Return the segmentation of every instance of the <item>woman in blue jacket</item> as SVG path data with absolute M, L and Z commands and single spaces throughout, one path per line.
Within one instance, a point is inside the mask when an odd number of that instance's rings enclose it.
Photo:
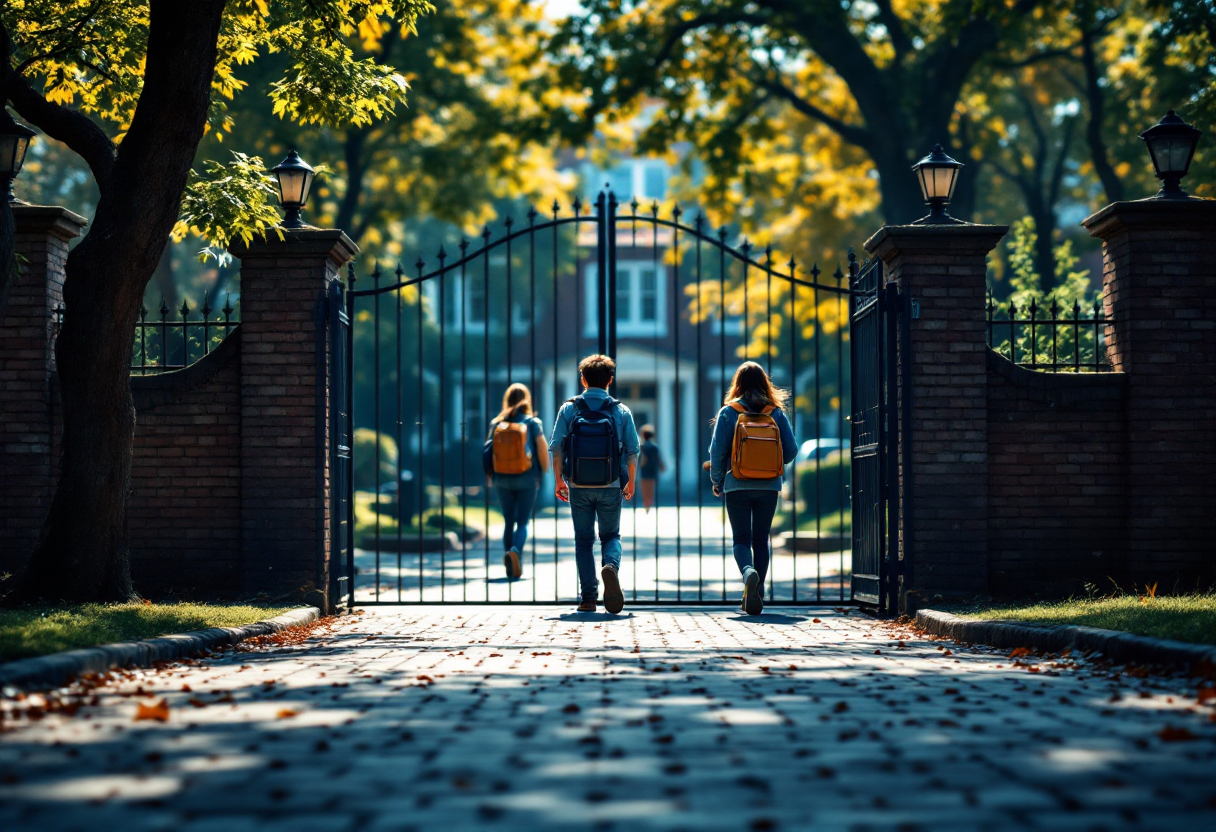
M 771 407 L 771 414 L 779 432 L 782 460 L 786 466 L 793 461 L 797 453 L 796 439 L 783 409 L 787 399 L 786 392 L 775 387 L 761 365 L 748 361 L 739 366 L 733 378 L 722 408 L 714 420 L 714 429 L 709 450 L 711 480 L 715 497 L 725 494 L 726 506 L 732 529 L 734 556 L 742 574 L 744 589 L 741 609 L 750 616 L 762 612 L 765 582 L 770 562 L 769 535 L 783 481 L 781 474 L 767 479 L 737 479 L 731 471 L 731 457 L 736 425 L 740 415 L 733 405 L 738 402 L 748 413 L 759 413 Z

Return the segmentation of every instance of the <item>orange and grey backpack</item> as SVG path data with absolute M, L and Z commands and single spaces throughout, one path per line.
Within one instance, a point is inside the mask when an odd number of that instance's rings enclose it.
M 738 480 L 770 479 L 783 475 L 784 466 L 779 429 L 772 414 L 775 408 L 770 405 L 757 412 L 749 411 L 741 402 L 733 402 L 730 406 L 739 413 L 734 432 L 731 459 L 731 473 Z
M 523 474 L 531 470 L 533 464 L 527 422 L 513 422 L 504 420 L 494 425 L 492 435 L 492 458 L 493 472 L 499 474 Z

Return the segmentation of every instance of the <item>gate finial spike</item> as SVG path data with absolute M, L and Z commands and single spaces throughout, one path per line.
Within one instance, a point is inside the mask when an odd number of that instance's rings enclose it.
M 373 266 L 372 277 L 374 281 L 379 281 L 382 275 L 381 264 L 377 261 L 373 261 Z
M 719 228 L 718 232 L 718 236 L 721 243 L 725 244 L 728 234 L 727 228 L 724 226 Z
M 636 216 L 639 203 L 635 195 L 631 200 L 630 204 L 632 215 Z
M 188 316 L 189 312 L 191 311 L 187 300 L 184 299 L 181 307 L 179 311 L 184 321 Z
M 701 233 L 704 220 L 703 212 L 699 211 L 694 219 L 694 227 L 697 232 Z
M 816 281 L 821 273 L 820 269 L 817 264 L 817 262 L 814 262 L 810 273 L 813 280 Z
M 441 242 L 438 252 L 437 257 L 439 260 L 442 268 L 443 261 L 447 258 L 446 250 Z
M 581 213 L 582 205 L 582 201 L 576 196 L 572 203 L 572 208 L 574 213 L 577 218 Z
M 422 273 L 425 265 L 425 263 L 420 255 L 414 265 L 420 277 Z
M 766 263 L 771 263 L 772 257 L 772 251 L 771 244 L 766 244 L 764 252 L 766 259 Z
M 169 311 L 167 304 L 167 302 L 163 296 L 162 298 L 162 303 L 159 311 L 162 318 L 163 319 L 168 315 Z
M 481 235 L 483 239 L 487 244 L 491 236 L 491 232 L 487 224 L 483 226 L 483 231 Z
M 462 236 L 459 246 L 461 253 L 462 257 L 464 257 L 468 247 L 469 247 L 470 243 L 466 237 Z
M 678 204 L 673 207 L 672 214 L 673 220 L 678 221 L 683 212 Z
M 530 226 L 534 223 L 535 219 L 538 215 L 538 213 L 535 208 L 536 207 L 530 205 L 526 216 L 528 220 Z
M 213 308 L 210 305 L 208 297 L 208 291 L 204 289 L 204 294 L 202 310 L 202 314 L 204 319 L 209 315 Z
M 838 261 L 836 269 L 833 276 L 838 282 L 842 280 L 844 276 L 841 266 Z
M 551 207 L 552 214 L 556 218 L 560 211 L 560 206 L 558 200 L 555 198 Z
M 231 303 L 231 298 L 230 293 L 226 293 L 226 302 L 224 307 L 221 311 L 225 314 L 226 317 L 230 316 L 235 310 Z
M 652 216 L 657 219 L 659 210 L 659 204 L 656 199 L 652 204 L 651 209 Z
M 504 225 L 508 232 L 509 233 L 511 229 L 515 222 L 512 216 L 509 213 L 504 220 Z
M 797 264 L 794 256 L 791 256 L 787 264 L 790 270 L 791 275 L 792 277 L 797 268 Z
M 402 265 L 399 261 L 396 267 L 395 273 L 399 280 L 404 277 L 405 271 Z

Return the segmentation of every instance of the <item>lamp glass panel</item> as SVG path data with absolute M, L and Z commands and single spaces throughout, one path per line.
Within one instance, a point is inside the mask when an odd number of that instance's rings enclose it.
M 300 202 L 302 206 L 307 202 L 311 190 L 311 186 L 315 176 L 313 172 L 309 171 L 304 173 L 304 180 Z
M 19 137 L 11 134 L 0 134 L 0 173 L 7 174 L 14 174 L 18 172 L 16 161 L 18 154 L 18 145 Z
M 952 167 L 938 167 L 933 169 L 933 197 L 949 200 L 952 196 L 955 180 L 958 168 Z
M 296 171 L 289 170 L 278 172 L 282 203 L 286 205 L 293 204 L 302 206 L 307 196 L 307 173 L 303 171 Z
M 17 139 L 14 158 L 14 172 L 19 172 L 23 165 L 24 158 L 26 154 L 30 140 L 28 137 L 22 136 Z
M 916 172 L 921 189 L 923 198 L 927 201 L 932 197 L 929 181 L 929 170 L 924 166 L 916 168 Z

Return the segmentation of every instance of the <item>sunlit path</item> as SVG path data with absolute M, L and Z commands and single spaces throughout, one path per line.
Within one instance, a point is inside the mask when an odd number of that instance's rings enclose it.
M 501 528 L 493 528 L 491 537 L 469 542 L 465 547 L 424 553 L 387 551 L 396 540 L 386 535 L 383 551 L 356 550 L 356 602 L 530 602 L 577 601 L 579 590 L 569 509 L 564 507 L 555 515 L 551 508 L 538 514 L 523 556 L 524 574 L 520 580 L 507 581 L 502 563 Z M 729 526 L 720 507 L 660 507 L 648 513 L 627 503 L 622 516 L 621 534 L 624 551 L 621 574 L 627 602 L 708 602 L 737 601 L 741 590 L 737 569 L 731 551 Z M 837 551 L 818 555 L 775 548 L 769 596 L 777 601 L 838 602 L 849 599 L 850 553 Z
M 863 830 L 1077 830 L 1204 830 L 1216 827 L 1216 730 L 1191 681 L 1117 674 L 1087 660 L 1009 655 L 919 639 L 903 629 L 828 608 L 773 607 L 755 618 L 722 608 L 626 609 L 625 615 L 583 614 L 558 606 L 490 607 L 376 608 L 348 618 L 304 644 L 234 654 L 138 674 L 97 691 L 95 704 L 6 723 L 0 738 L 0 829 L 10 832 L 97 830 L 397 832 L 401 830 L 599 830 L 859 832 Z M 139 704 L 164 696 L 168 722 L 133 721 Z

